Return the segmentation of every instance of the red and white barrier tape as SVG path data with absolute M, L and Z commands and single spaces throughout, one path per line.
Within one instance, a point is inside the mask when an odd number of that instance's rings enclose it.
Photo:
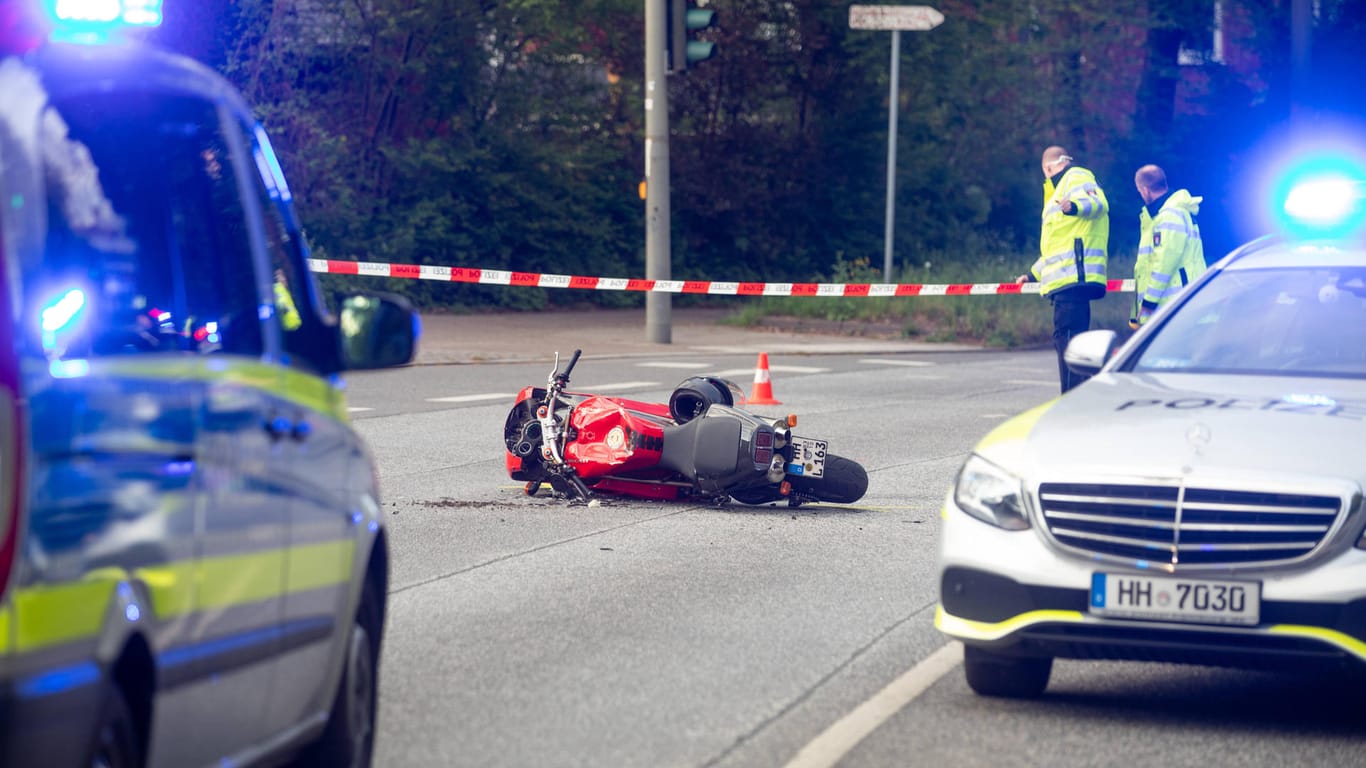
M 631 278 L 613 278 L 521 272 L 472 268 L 310 259 L 310 269 L 318 273 L 354 275 L 526 287 L 746 296 L 855 296 L 880 297 L 1038 294 L 1040 283 L 920 284 L 876 283 L 779 283 L 651 280 Z M 1113 292 L 1134 291 L 1134 280 L 1108 280 L 1107 289 Z

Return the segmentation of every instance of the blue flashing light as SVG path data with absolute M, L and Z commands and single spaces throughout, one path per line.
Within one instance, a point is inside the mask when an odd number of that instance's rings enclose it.
M 86 306 L 86 295 L 81 289 L 74 288 L 66 291 L 42 308 L 39 316 L 42 348 L 49 353 L 56 351 L 58 347 L 58 334 L 75 326 Z
M 1285 213 L 1297 220 L 1313 225 L 1332 225 L 1351 215 L 1356 206 L 1354 198 L 1359 197 L 1358 183 L 1349 178 L 1329 176 L 1302 182 L 1289 191 L 1284 206 Z
M 162 0 L 55 0 L 52 4 L 51 13 L 53 18 L 59 25 L 124 26 L 137 26 L 148 27 L 160 25 L 162 18 Z
M 1282 177 L 1275 199 L 1281 200 L 1279 213 L 1282 228 L 1296 236 L 1334 238 L 1346 236 L 1360 229 L 1366 221 L 1366 166 L 1356 158 L 1336 153 L 1327 153 L 1301 160 Z
M 135 28 L 147 28 L 159 26 L 162 21 L 162 0 L 45 0 L 45 5 L 52 24 L 52 38 L 69 42 L 98 44 L 111 42 L 123 31 Z
M 64 328 L 73 322 L 85 306 L 85 293 L 79 289 L 71 289 L 41 310 L 41 329 L 46 332 L 55 332 Z

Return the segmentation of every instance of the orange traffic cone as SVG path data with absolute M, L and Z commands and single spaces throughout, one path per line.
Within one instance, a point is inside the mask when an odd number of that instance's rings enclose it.
M 767 354 L 760 352 L 758 359 L 751 396 L 746 400 L 746 405 L 777 405 L 782 403 L 773 398 Z

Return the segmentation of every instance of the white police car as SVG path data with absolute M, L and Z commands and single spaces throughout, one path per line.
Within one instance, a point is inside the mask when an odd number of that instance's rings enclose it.
M 379 651 L 386 605 L 388 560 L 372 458 L 349 424 L 340 371 L 405 364 L 414 354 L 417 316 L 401 301 L 371 294 L 347 297 L 334 316 L 320 301 L 286 182 L 265 133 L 227 82 L 197 64 L 135 45 L 89 42 L 104 26 L 95 16 L 155 23 L 159 7 L 150 0 L 55 3 L 81 20 L 52 19 L 51 31 L 78 33 L 83 43 L 46 42 L 14 2 L 0 5 L 0 590 L 0 766 L 179 766 L 283 761 L 330 765 L 368 765 L 373 743 Z
M 1258 240 L 1223 258 L 1121 347 L 1112 331 L 1093 331 L 1073 339 L 1065 358 L 1078 371 L 1095 375 L 1081 387 L 1002 424 L 978 444 L 962 468 L 942 510 L 937 628 L 964 643 L 966 680 L 978 694 L 1029 697 L 1045 691 L 1054 658 L 1144 660 L 1261 667 L 1360 663 L 1366 659 L 1366 461 L 1366 240 L 1360 236 L 1361 186 L 1341 179 L 1294 189 L 1286 208 L 1311 217 L 1319 229 Z

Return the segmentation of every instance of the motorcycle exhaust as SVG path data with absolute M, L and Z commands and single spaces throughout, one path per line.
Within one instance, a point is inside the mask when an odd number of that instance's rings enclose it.
M 775 455 L 773 458 L 767 471 L 766 478 L 771 482 L 776 483 L 782 481 L 786 474 L 786 459 L 781 455 Z

